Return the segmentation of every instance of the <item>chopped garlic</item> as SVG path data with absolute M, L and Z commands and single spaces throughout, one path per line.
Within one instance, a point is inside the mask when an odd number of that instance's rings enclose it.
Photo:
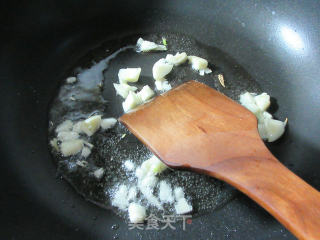
M 90 137 L 91 136 L 100 128 L 101 120 L 101 115 L 97 115 L 90 117 L 82 122 L 81 126 L 81 130 Z
M 168 91 L 172 89 L 171 85 L 167 82 L 169 81 L 155 81 L 155 85 L 157 89 L 158 90 L 164 92 Z
M 199 71 L 199 75 L 204 76 L 206 74 L 208 74 L 212 72 L 212 70 L 208 68 L 204 68 L 206 69 L 200 69 Z
M 240 103 L 253 113 L 256 114 L 260 113 L 261 109 L 257 106 L 253 95 L 248 92 L 245 93 L 240 95 Z
M 124 167 L 129 171 L 133 171 L 135 167 L 134 163 L 130 160 L 126 160 L 124 163 Z
M 67 83 L 70 84 L 74 83 L 78 80 L 77 79 L 76 77 L 68 77 L 66 80 Z
M 212 70 L 209 68 L 205 68 L 204 71 L 205 75 L 206 74 L 212 73 Z
M 141 206 L 140 204 L 134 203 L 130 203 L 128 210 L 130 222 L 133 223 L 142 223 L 146 217 L 146 211 L 145 207 Z
M 265 111 L 264 112 L 256 114 L 256 116 L 258 120 L 259 123 L 264 123 L 264 121 L 268 120 L 266 119 L 271 119 L 273 118 L 271 114 Z
M 137 188 L 134 186 L 133 186 L 129 189 L 128 194 L 128 196 L 127 197 L 129 201 L 131 200 L 135 200 L 138 192 L 137 193 Z
M 168 63 L 169 63 L 175 66 L 177 66 L 185 62 L 188 58 L 186 53 L 185 52 L 179 53 L 179 52 L 174 55 L 170 54 L 168 54 L 165 59 Z
M 81 127 L 83 121 L 80 121 L 76 123 L 73 125 L 72 131 L 74 132 L 81 133 L 82 132 Z
M 75 140 L 65 141 L 60 144 L 60 149 L 63 156 L 69 156 L 74 155 L 81 151 L 83 147 L 83 140 L 77 139 Z
M 141 104 L 142 103 L 142 99 L 135 93 L 131 91 L 130 91 L 127 97 L 123 103 L 122 103 L 124 111 L 125 112 L 127 112 L 133 109 L 137 106 Z
M 93 172 L 94 176 L 98 179 L 101 179 L 105 171 L 104 168 L 100 168 L 96 170 Z
M 152 162 L 152 166 L 151 164 L 150 170 L 155 174 L 159 174 L 168 168 L 167 165 L 166 165 L 159 159 L 155 156 L 154 156 L 150 159 Z
M 124 84 L 128 82 L 137 82 L 139 78 L 141 72 L 141 68 L 127 68 L 125 69 L 120 69 L 118 73 L 119 82 L 122 84 Z
M 91 153 L 91 152 L 90 148 L 86 147 L 83 147 L 81 154 L 81 156 L 84 156 L 82 157 L 87 158 Z
M 117 123 L 117 119 L 113 118 L 105 118 L 107 119 L 102 119 L 100 125 L 102 129 L 106 130 L 111 128 Z
M 139 179 L 143 179 L 143 176 L 144 178 L 147 174 L 147 171 L 146 170 L 141 168 L 142 167 L 138 167 L 135 172 L 136 177 Z
M 143 100 L 141 101 L 146 101 L 153 97 L 155 93 L 154 92 L 148 85 L 146 85 L 141 89 L 143 90 L 139 91 L 137 95 Z
M 167 167 L 160 159 L 153 155 L 150 159 L 147 160 L 142 163 L 141 168 L 142 169 L 155 175 L 158 174 L 159 174 L 164 171 Z
M 140 184 L 141 184 L 140 186 L 148 188 L 154 188 L 155 186 L 158 182 L 158 178 L 153 175 L 147 175 L 149 176 L 145 176 L 141 181 Z
M 167 47 L 163 45 L 156 44 L 156 43 L 144 40 L 141 38 L 139 38 L 137 42 L 137 50 L 138 52 L 142 52 L 159 51 L 166 51 L 167 49 Z
M 262 123 L 258 123 L 258 131 L 260 136 L 263 140 L 267 140 L 268 138 L 268 134 L 267 130 L 265 126 L 265 124 L 263 121 Z
M 255 96 L 254 99 L 256 104 L 260 109 L 262 111 L 266 111 L 270 105 L 270 96 L 267 94 L 266 93 L 262 93 L 262 94 Z
M 267 119 L 265 122 L 265 127 L 267 134 L 267 138 L 268 142 L 272 142 L 276 140 L 282 136 L 285 130 L 286 123 L 278 120 L 272 119 Z
M 117 207 L 122 210 L 124 210 L 126 209 L 128 205 L 128 201 L 127 197 L 128 193 L 128 187 L 125 185 L 123 184 L 119 186 L 113 198 L 111 203 L 112 205 Z
M 59 151 L 58 141 L 57 138 L 53 138 L 50 142 L 50 144 L 58 153 Z
M 166 202 L 171 203 L 175 200 L 174 199 L 172 195 L 172 189 L 170 185 L 165 181 L 161 181 L 160 183 L 159 190 L 159 195 L 160 201 L 166 203 Z
M 62 131 L 57 134 L 57 138 L 61 141 L 65 141 L 77 139 L 79 138 L 79 134 L 77 132 L 69 131 Z
M 182 187 L 177 187 L 175 188 L 174 189 L 174 194 L 175 198 L 177 201 L 182 198 L 184 198 L 185 195 Z
M 94 146 L 94 145 L 86 141 L 84 141 L 84 145 L 90 148 L 91 150 Z
M 184 214 L 188 213 L 192 211 L 192 206 L 189 204 L 188 203 L 186 199 L 184 198 L 180 198 L 175 205 L 175 207 L 174 205 L 177 214 Z
M 158 81 L 165 81 L 164 77 L 172 71 L 173 67 L 173 65 L 167 62 L 166 61 L 164 58 L 162 58 L 156 62 L 153 66 L 152 70 L 153 76 L 154 79 Z
M 192 64 L 192 68 L 197 71 L 206 69 L 208 65 L 208 61 L 205 59 L 195 56 L 188 56 L 189 63 Z
M 121 96 L 122 98 L 126 98 L 128 96 L 129 92 L 129 91 L 133 91 L 133 92 L 137 90 L 137 87 L 131 86 L 127 84 L 117 84 L 115 83 L 113 84 L 116 91 L 116 94 Z
M 200 69 L 202 70 L 199 70 L 199 74 L 200 76 L 204 76 L 205 72 L 204 74 L 204 69 Z
M 84 160 L 79 161 L 81 160 L 77 160 L 76 163 L 78 166 L 84 167 L 84 168 L 88 166 L 88 162 Z
M 73 124 L 71 120 L 65 120 L 65 121 L 58 125 L 55 131 L 58 133 L 64 131 L 70 131 L 72 129 L 73 125 Z
M 143 162 L 140 167 L 137 168 L 135 173 L 137 178 L 138 178 L 138 187 L 141 192 L 150 205 L 152 205 L 158 208 L 159 209 L 163 209 L 161 205 L 161 204 L 157 198 L 153 193 L 153 189 L 157 183 L 158 179 L 155 175 L 161 172 L 166 168 L 167 168 L 160 160 L 154 156 L 149 159 Z M 163 166 L 159 165 L 159 160 L 160 164 L 164 165 L 164 169 Z
M 244 94 L 240 95 L 240 103 L 244 106 L 249 110 L 255 114 L 258 120 L 258 128 L 259 134 L 261 138 L 268 141 L 268 142 L 272 142 L 276 140 L 282 136 L 285 130 L 286 122 L 282 122 L 278 120 L 273 119 L 271 114 L 265 111 L 270 105 L 270 96 L 265 93 L 258 95 L 251 94 L 247 92 Z
M 153 194 L 153 188 L 146 186 L 141 184 L 141 182 L 138 182 L 138 187 L 141 192 L 146 200 L 147 200 L 148 204 L 149 204 L 156 207 L 161 210 L 163 210 L 163 208 L 160 202 L 157 197 Z

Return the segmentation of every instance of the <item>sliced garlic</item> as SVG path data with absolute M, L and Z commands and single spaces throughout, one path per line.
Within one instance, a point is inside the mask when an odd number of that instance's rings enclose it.
M 146 101 L 153 97 L 155 93 L 154 92 L 148 85 L 146 85 L 141 89 L 143 90 L 139 91 L 137 95 L 143 100 L 141 101 Z
M 193 69 L 199 71 L 199 70 L 203 70 L 207 68 L 208 64 L 208 61 L 207 60 L 197 56 L 188 56 L 189 63 L 191 64 Z
M 150 41 L 144 40 L 141 38 L 139 38 L 137 42 L 137 51 L 140 52 L 160 51 L 166 51 L 167 49 L 167 47 L 163 45 L 160 45 Z
M 131 86 L 127 84 L 117 84 L 115 83 L 113 84 L 116 91 L 116 94 L 121 96 L 121 97 L 125 99 L 128 96 L 129 92 L 129 91 L 133 91 L 133 92 L 137 90 L 137 87 Z
M 137 106 L 141 104 L 142 104 L 142 99 L 135 93 L 131 91 L 130 91 L 127 97 L 123 103 L 122 103 L 124 111 L 125 112 L 127 112 L 133 109 Z
M 75 140 L 65 141 L 60 144 L 60 148 L 62 155 L 66 157 L 69 156 L 74 155 L 81 151 L 83 147 L 83 140 L 77 139 Z
M 170 54 L 168 54 L 165 59 L 168 63 L 169 63 L 175 66 L 177 66 L 185 62 L 188 58 L 186 53 L 185 52 L 179 53 L 179 52 L 174 55 Z
M 112 128 L 117 123 L 117 119 L 113 118 L 105 118 L 107 119 L 102 119 L 100 125 L 102 129 L 106 130 Z
M 137 82 L 139 78 L 141 72 L 141 68 L 127 68 L 125 69 L 120 69 L 118 73 L 119 82 L 122 84 L 124 84 L 128 82 Z
M 156 89 L 162 92 L 164 92 L 168 91 L 172 89 L 171 85 L 167 82 L 169 81 L 155 81 L 155 83 Z
M 156 62 L 153 66 L 152 70 L 153 76 L 154 79 L 158 81 L 165 81 L 164 77 L 172 71 L 173 67 L 173 65 L 169 63 L 163 58 L 162 58 Z
M 81 130 L 90 137 L 91 136 L 100 128 L 101 120 L 101 115 L 97 115 L 90 117 L 82 122 L 81 126 Z
M 142 223 L 146 217 L 146 209 L 142 205 L 135 203 L 130 203 L 129 208 L 128 206 L 128 210 L 129 218 L 131 223 Z

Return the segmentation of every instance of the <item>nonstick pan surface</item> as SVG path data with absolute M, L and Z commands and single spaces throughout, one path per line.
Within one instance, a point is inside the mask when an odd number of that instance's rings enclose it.
M 47 145 L 48 107 L 58 89 L 60 82 L 79 60 L 108 39 L 122 39 L 127 35 L 170 32 L 188 35 L 205 45 L 219 50 L 233 67 L 226 74 L 243 75 L 257 82 L 263 90 L 275 97 L 274 101 L 276 116 L 280 119 L 289 118 L 289 128 L 281 140 L 269 146 L 273 154 L 294 172 L 316 188 L 320 189 L 319 161 L 320 149 L 319 111 L 320 89 L 319 77 L 320 61 L 319 3 L 315 1 L 179 1 L 69 1 L 52 2 L 38 1 L 25 1 L 2 3 L 1 14 L 2 45 L 0 58 L 1 102 L 1 188 L 0 202 L 1 222 L 0 239 L 165 239 L 295 239 L 288 231 L 261 208 L 242 194 L 212 213 L 195 218 L 184 232 L 178 224 L 176 230 L 145 231 L 129 230 L 125 222 L 110 211 L 102 209 L 84 200 L 63 180 L 56 176 L 56 169 Z M 114 224 L 119 225 L 116 230 L 111 229 Z

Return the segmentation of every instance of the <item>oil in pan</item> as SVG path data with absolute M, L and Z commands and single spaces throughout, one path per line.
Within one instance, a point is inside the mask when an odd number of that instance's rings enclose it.
M 55 127 L 66 119 L 75 122 L 85 119 L 91 115 L 100 114 L 104 117 L 112 117 L 117 118 L 123 114 L 122 98 L 116 95 L 113 84 L 118 82 L 118 72 L 120 68 L 135 67 L 141 67 L 142 71 L 139 80 L 135 85 L 140 89 L 147 84 L 153 89 L 155 88 L 152 76 L 152 67 L 155 62 L 170 53 L 185 52 L 189 55 L 194 55 L 202 57 L 208 60 L 212 73 L 202 76 L 197 72 L 192 70 L 188 64 L 184 64 L 173 69 L 166 79 L 174 87 L 186 81 L 194 79 L 204 83 L 214 88 L 235 100 L 245 91 L 254 92 L 261 92 L 259 87 L 241 67 L 225 54 L 218 49 L 206 46 L 184 35 L 163 33 L 164 34 L 152 34 L 141 36 L 145 39 L 159 43 L 164 36 L 168 44 L 168 51 L 164 52 L 140 53 L 135 52 L 135 43 L 140 36 L 130 36 L 120 39 L 108 40 L 81 59 L 78 63 L 78 67 L 73 72 L 69 72 L 67 76 L 77 76 L 77 81 L 71 84 L 64 81 L 52 103 L 49 113 L 49 142 L 55 137 Z M 126 213 L 111 206 L 111 197 L 114 193 L 115 186 L 120 183 L 130 186 L 134 185 L 137 181 L 133 173 L 126 171 L 123 165 L 126 160 L 130 160 L 137 166 L 151 156 L 150 151 L 140 142 L 122 124 L 118 123 L 114 127 L 105 131 L 100 130 L 86 140 L 94 146 L 91 150 L 91 154 L 85 158 L 78 154 L 68 157 L 64 157 L 52 148 L 53 159 L 57 165 L 59 173 L 87 200 L 105 208 L 111 208 L 119 215 L 127 219 Z M 174 186 L 178 185 L 184 189 L 187 200 L 191 202 L 193 209 L 192 215 L 196 216 L 210 212 L 229 201 L 236 192 L 232 187 L 214 178 L 187 171 L 169 169 L 158 176 L 159 181 L 165 180 Z M 164 204 L 164 211 L 151 206 L 148 213 L 152 213 L 158 216 L 164 214 L 174 214 L 174 208 L 169 204 Z M 103 174 L 101 178 L 94 174 L 98 169 L 103 169 Z M 218 80 L 222 73 L 225 80 L 225 88 Z M 149 205 L 146 199 L 140 198 L 141 204 Z M 158 192 L 158 185 L 154 191 Z

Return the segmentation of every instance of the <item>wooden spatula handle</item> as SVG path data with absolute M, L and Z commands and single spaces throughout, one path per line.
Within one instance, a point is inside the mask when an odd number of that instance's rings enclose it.
M 288 169 L 272 156 L 270 158 L 262 159 L 252 159 L 248 158 L 244 159 L 233 159 L 224 161 L 213 166 L 208 174 L 225 181 L 237 188 L 254 200 L 263 207 L 288 229 L 300 239 L 313 240 L 320 240 L 320 193 Z

